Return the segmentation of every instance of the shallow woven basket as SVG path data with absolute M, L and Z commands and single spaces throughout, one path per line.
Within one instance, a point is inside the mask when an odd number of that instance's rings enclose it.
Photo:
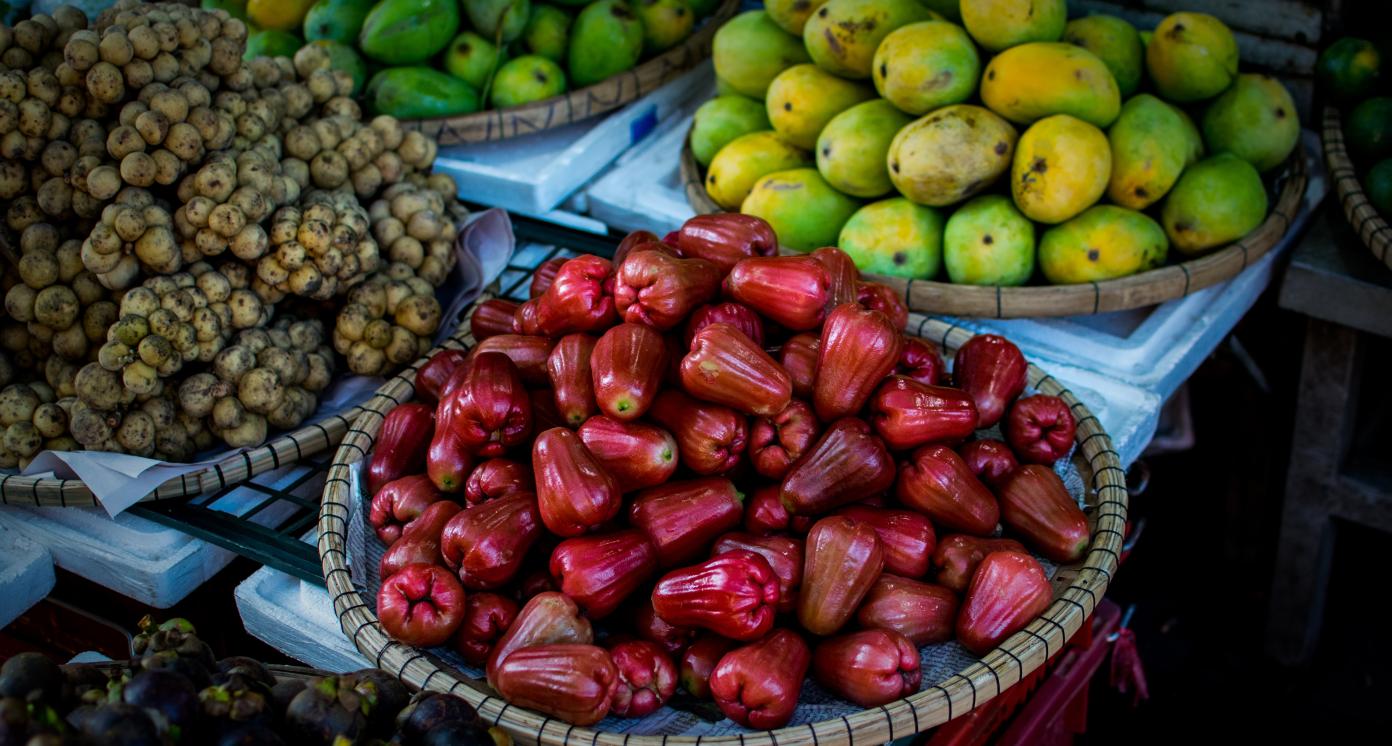
M 1057 381 L 1031 363 L 1028 374 L 1029 385 L 1043 393 L 1060 396 L 1077 417 L 1077 445 L 1073 458 L 1084 480 L 1092 541 L 1084 562 L 1060 568 L 1052 580 L 1056 599 L 1043 614 L 975 664 L 906 698 L 845 717 L 775 730 L 718 737 L 640 736 L 585 729 L 505 702 L 482 682 L 469 679 L 422 650 L 390 640 L 374 612 L 376 604 L 353 587 L 345 545 L 353 502 L 349 466 L 369 454 L 384 417 L 393 406 L 412 399 L 414 366 L 379 390 L 340 446 L 329 471 L 321 506 L 317 543 L 328 590 L 344 632 L 365 656 L 410 685 L 458 694 L 475 706 L 483 718 L 504 728 L 521 741 L 549 744 L 600 744 L 650 746 L 665 744 L 769 744 L 773 745 L 843 743 L 880 744 L 917 733 L 966 714 L 1046 664 L 1086 622 L 1102 598 L 1116 568 L 1124 535 L 1128 502 L 1124 471 L 1108 436 L 1090 410 Z M 946 351 L 960 347 L 973 333 L 947 323 L 915 315 L 908 326 L 917 335 L 941 344 Z M 462 347 L 474 343 L 468 334 L 456 338 Z
M 712 40 L 717 29 L 737 11 L 740 0 L 723 0 L 720 6 L 681 44 L 629 70 L 592 85 L 539 101 L 509 108 L 488 110 L 466 115 L 401 121 L 404 127 L 432 136 L 443 146 L 504 140 L 564 126 L 612 111 L 651 93 L 701 62 L 710 55 Z
M 1238 241 L 1201 257 L 1112 280 L 1065 285 L 1011 287 L 962 285 L 945 282 L 865 275 L 898 291 L 912 311 L 970 317 L 1010 318 L 1098 314 L 1149 306 L 1186 296 L 1196 291 L 1232 278 L 1279 243 L 1299 210 L 1307 183 L 1307 169 L 1303 150 L 1298 147 L 1279 178 L 1284 180 L 1274 208 L 1258 227 Z M 688 202 L 699 215 L 723 211 L 706 193 L 702 172 L 688 144 L 682 148 L 681 175 Z
M 1363 242 L 1381 262 L 1392 269 L 1392 232 L 1387 221 L 1369 201 L 1346 149 L 1339 110 L 1333 107 L 1326 107 L 1324 111 L 1322 135 L 1323 148 L 1330 176 L 1335 185 L 1345 216 Z

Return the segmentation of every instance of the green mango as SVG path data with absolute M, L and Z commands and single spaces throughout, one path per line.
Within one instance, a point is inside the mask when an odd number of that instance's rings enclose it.
M 564 92 L 566 87 L 565 73 L 553 60 L 537 55 L 525 55 L 508 61 L 500 67 L 493 81 L 490 97 L 493 108 L 503 109 L 549 98 Z
M 416 66 L 386 68 L 374 75 L 367 87 L 367 101 L 369 110 L 375 114 L 386 114 L 402 119 L 419 119 L 462 115 L 476 112 L 481 108 L 477 90 L 463 80 L 431 68 Z
M 1385 159 L 1373 165 L 1364 181 L 1364 185 L 1369 201 L 1382 215 L 1386 219 L 1392 219 L 1392 159 Z
M 1133 25 L 1120 18 L 1106 15 L 1093 15 L 1070 21 L 1065 28 L 1063 40 L 1067 43 L 1085 48 L 1101 59 L 1114 76 L 1122 99 L 1130 97 L 1139 87 L 1144 67 L 1145 50 L 1139 34 Z
M 832 118 L 821 131 L 815 143 L 815 153 L 818 170 L 834 188 L 856 197 L 871 198 L 886 194 L 894 189 L 887 166 L 887 155 L 895 134 L 913 120 L 884 99 L 877 99 L 852 106 Z
M 854 213 L 840 231 L 837 245 L 850 256 L 860 270 L 867 273 L 924 280 L 932 279 L 937 273 L 941 262 L 944 225 L 942 215 L 933 208 L 916 204 L 902 196 L 867 204 Z
M 1146 49 L 1146 66 L 1156 89 L 1164 99 L 1177 103 L 1188 103 L 1208 99 L 1227 89 L 1237 75 L 1239 67 L 1239 50 L 1231 30 L 1218 19 L 1208 14 L 1192 12 L 1179 12 L 1166 17 L 1155 29 L 1154 36 Z
M 809 17 L 828 1 L 826 0 L 766 0 L 764 7 L 770 18 L 781 28 L 788 33 L 800 36 Z
M 224 10 L 232 17 L 245 22 L 248 20 L 247 11 L 247 0 L 201 0 L 200 7 L 205 10 Z
M 475 30 L 485 38 L 498 39 L 505 43 L 510 42 L 521 37 L 531 16 L 531 0 L 463 0 L 466 13 Z
M 289 32 L 267 29 L 254 32 L 248 35 L 244 59 L 249 60 L 259 56 L 276 57 L 293 57 L 294 53 L 305 44 L 302 39 Z
M 305 39 L 311 41 L 326 39 L 348 44 L 355 43 L 368 14 L 376 3 L 376 0 L 318 0 L 308 11 L 304 19 L 303 28 Z
M 535 5 L 529 20 L 521 38 L 522 43 L 531 54 L 538 55 L 559 63 L 564 61 L 568 44 L 568 37 L 572 19 L 568 13 L 552 5 Z
M 742 213 L 762 218 L 772 226 L 781 244 L 795 251 L 808 252 L 823 246 L 834 245 L 844 225 L 860 206 L 859 202 L 832 188 L 814 168 L 800 168 L 772 173 L 759 179 L 741 206 Z
M 427 60 L 445 47 L 456 34 L 460 21 L 458 0 L 381 0 L 368 14 L 358 38 L 360 48 L 369 58 L 388 65 L 409 65 Z
M 686 0 L 636 0 L 634 10 L 643 26 L 644 36 L 644 51 L 648 54 L 655 54 L 674 47 L 689 36 L 694 26 L 695 17 Z
M 1035 225 L 1022 214 L 1009 197 L 1002 195 L 982 195 L 963 204 L 947 219 L 943 241 L 944 263 L 949 280 L 955 284 L 1014 286 L 1024 285 L 1033 274 L 1035 259 Z
M 1267 75 L 1241 74 L 1230 88 L 1211 103 L 1202 120 L 1203 138 L 1211 153 L 1230 152 L 1251 163 L 1261 172 L 1269 171 L 1284 162 L 1296 146 L 1300 135 L 1300 125 L 1294 101 L 1285 86 L 1277 79 Z
M 1196 255 L 1241 238 L 1261 224 L 1265 217 L 1268 204 L 1267 192 L 1258 172 L 1251 164 L 1229 153 L 1222 153 L 1190 166 L 1167 196 L 1161 212 L 1161 222 L 1174 248 L 1187 255 Z
M 933 19 L 934 14 L 916 0 L 830 0 L 809 18 L 803 29 L 803 41 L 813 61 L 829 73 L 848 78 L 870 78 L 874 55 L 882 40 L 895 30 L 908 24 Z
M 600 0 L 585 7 L 578 16 L 572 28 L 568 56 L 568 68 L 574 87 L 583 87 L 595 84 L 635 66 L 641 56 L 644 37 L 643 26 L 629 6 L 619 0 Z
M 492 42 L 471 31 L 465 31 L 456 37 L 445 51 L 443 59 L 445 70 L 452 75 L 465 81 L 478 90 L 484 90 L 495 71 L 507 57 L 506 52 L 497 48 Z
M 1203 153 L 1203 142 L 1195 125 L 1182 110 L 1149 94 L 1140 94 L 1127 101 L 1108 132 L 1108 138 L 1112 154 L 1112 167 L 1107 193 L 1112 202 L 1137 210 L 1144 209 L 1163 198 L 1179 178 L 1184 169 L 1201 158 Z
M 311 42 L 305 46 L 323 49 L 328 55 L 331 68 L 347 71 L 352 77 L 354 82 L 352 95 L 356 95 L 361 92 L 368 78 L 366 64 L 361 55 L 350 45 L 326 39 Z
M 1335 101 L 1341 103 L 1352 103 L 1367 97 L 1375 91 L 1381 77 L 1381 55 L 1376 45 L 1365 39 L 1344 36 L 1333 43 L 1321 53 L 1316 63 L 1315 74 L 1319 89 Z
M 718 79 L 732 86 L 739 94 L 762 100 L 771 81 L 787 68 L 810 61 L 801 39 L 781 30 L 764 11 L 756 10 L 739 14 L 730 20 L 717 31 L 713 39 L 712 58 Z
M 1052 284 L 1070 284 L 1100 281 L 1127 276 L 1156 267 L 1164 262 L 1168 249 L 1168 241 L 1161 226 L 1144 213 L 1113 205 L 1097 205 L 1062 223 L 1046 230 L 1040 240 L 1038 259 L 1042 273 Z
M 767 130 L 771 128 L 764 106 L 761 102 L 736 94 L 718 96 L 706 102 L 695 112 L 690 136 L 690 143 L 695 159 L 703 166 L 708 166 L 716 154 L 727 144 L 736 138 L 748 133 Z
M 1350 151 L 1362 161 L 1378 160 L 1392 156 L 1392 97 L 1379 96 L 1367 99 L 1355 107 L 1350 113 L 1344 125 L 1347 140 Z

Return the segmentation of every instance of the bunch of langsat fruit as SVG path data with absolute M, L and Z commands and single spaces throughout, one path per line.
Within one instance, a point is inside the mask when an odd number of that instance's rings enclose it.
M 799 256 L 776 256 L 778 241 L 768 224 L 752 215 L 722 214 L 695 217 L 663 240 L 642 231 L 624 239 L 613 261 L 593 255 L 551 261 L 538 272 L 527 303 L 487 300 L 471 317 L 475 349 L 438 351 L 416 374 L 416 398 L 389 411 L 366 471 L 371 524 L 386 545 L 376 608 L 385 631 L 404 644 L 452 647 L 511 702 L 577 724 L 650 714 L 672 697 L 678 681 L 743 727 L 776 728 L 790 721 L 806 674 L 850 702 L 871 708 L 917 691 L 921 679 L 919 646 L 954 639 L 981 655 L 1040 615 L 1053 598 L 1045 571 L 1030 550 L 1058 563 L 1080 560 L 1090 539 L 1086 517 L 1050 465 L 1072 450 L 1076 424 L 1067 404 L 1053 396 L 1024 396 L 1028 365 L 1017 347 L 1000 336 L 976 336 L 957 351 L 952 381 L 935 346 L 903 333 L 909 314 L 887 287 L 862 281 L 850 257 L 834 247 Z M 601 648 L 591 621 L 615 620 Z M 999 424 L 1005 438 L 973 437 Z M 1019 540 L 995 537 L 998 523 Z
M 408 746 L 511 746 L 507 733 L 480 722 L 474 709 L 461 697 L 436 691 L 413 695 L 399 680 L 377 668 L 321 677 L 281 676 L 253 658 L 233 655 L 219 660 L 186 619 L 174 618 L 158 624 L 147 616 L 133 642 L 133 659 L 116 665 L 58 664 L 37 652 L 14 654 L 0 666 L 0 744 L 87 744 L 107 746 L 156 746 L 183 744 L 279 746 L 286 743 L 316 746 L 393 743 Z
M 71 6 L 0 28 L 0 200 L 4 206 L 0 261 L 0 468 L 23 467 L 41 450 L 104 450 L 182 461 L 220 442 L 233 447 L 257 446 L 272 429 L 292 429 L 310 416 L 338 367 L 377 376 L 426 352 L 443 314 L 434 293 L 454 264 L 452 241 L 464 217 L 451 178 L 429 174 L 437 144 L 386 116 L 364 121 L 347 72 L 332 69 L 323 50 L 308 49 L 294 58 L 244 58 L 248 27 L 223 11 L 123 0 L 93 21 Z M 332 329 L 319 320 L 338 316 Z

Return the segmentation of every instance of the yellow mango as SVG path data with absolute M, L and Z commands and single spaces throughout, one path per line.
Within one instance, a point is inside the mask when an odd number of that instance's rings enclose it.
M 932 206 L 943 206 L 963 200 L 987 188 L 1009 168 L 1018 133 L 1010 124 L 991 111 L 974 105 L 961 104 L 941 108 L 913 122 L 899 131 L 890 145 L 888 160 L 891 181 L 902 194 L 917 203 Z
M 1062 37 L 1067 20 L 1066 0 L 960 0 L 960 11 L 963 23 L 971 35 L 983 48 L 994 52 L 1032 41 L 1056 41 Z
M 1203 144 L 1196 126 L 1183 111 L 1149 94 L 1140 94 L 1127 101 L 1108 134 L 1112 156 L 1112 171 L 1107 192 L 1109 198 L 1117 204 L 1136 210 L 1144 209 L 1162 198 L 1176 182 L 1184 169 L 1202 156 Z
M 1012 164 L 1011 191 L 1017 206 L 1028 217 L 1040 223 L 1060 223 L 1078 214 L 1096 202 L 1106 189 L 1111 171 L 1111 151 L 1105 134 L 1095 126 L 1069 115 L 1057 115 L 1037 121 L 1020 138 Z
M 1097 205 L 1086 210 L 1077 216 L 1046 231 L 1040 240 L 1038 261 L 1041 271 L 1052 284 L 1067 284 L 1107 280 L 1130 275 L 1158 266 L 1164 261 L 1168 248 L 1168 241 L 1164 230 L 1156 221 L 1142 213 L 1113 205 Z
M 804 64 L 791 67 L 779 74 L 769 85 L 766 98 L 767 115 L 774 129 L 787 141 L 801 148 L 812 149 L 816 144 L 818 135 L 832 118 L 856 104 L 875 98 L 875 91 L 871 86 L 837 77 L 812 64 Z
M 1071 44 L 1048 42 L 1035 42 L 1011 48 L 993 58 L 987 66 L 981 82 L 980 93 L 983 102 L 994 111 L 1015 123 L 1028 124 L 1054 114 L 1068 114 L 1099 127 L 1106 127 L 1117 117 L 1121 105 L 1119 88 L 1114 77 L 1103 61 L 1088 50 Z
M 705 179 L 708 194 L 719 206 L 733 210 L 738 209 L 757 181 L 767 174 L 812 164 L 810 153 L 787 142 L 772 130 L 751 133 L 735 138 L 718 151 L 712 160 Z

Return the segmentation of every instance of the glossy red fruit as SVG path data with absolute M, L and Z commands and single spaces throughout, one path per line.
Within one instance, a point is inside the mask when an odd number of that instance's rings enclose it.
M 529 389 L 529 396 L 532 406 L 534 431 L 539 432 L 556 427 L 567 427 L 568 425 L 562 418 L 556 407 L 554 391 L 549 388 L 535 388 Z
M 684 321 L 696 308 L 712 299 L 718 292 L 723 272 L 713 263 L 700 259 L 683 259 L 658 251 L 640 251 L 629 255 L 617 270 L 614 292 L 616 307 L 621 317 L 627 322 L 647 325 L 661 331 L 672 329 Z
M 367 471 L 367 486 L 369 494 L 375 495 L 384 485 L 403 476 L 423 470 L 428 446 L 434 435 L 435 417 L 434 408 L 423 403 L 407 402 L 393 407 L 385 417 Z
M 798 515 L 818 515 L 833 509 L 883 492 L 893 485 L 895 477 L 894 462 L 884 444 L 864 421 L 848 416 L 833 423 L 810 449 L 793 465 L 782 483 L 781 500 L 790 513 Z
M 953 375 L 957 385 L 973 397 L 978 409 L 980 428 L 989 428 L 1001 420 L 1011 402 L 1021 394 L 1026 384 L 1028 365 L 1018 347 L 1002 336 L 986 334 L 972 337 L 957 351 L 954 361 Z
M 797 633 L 787 629 L 780 629 L 757 642 L 732 650 L 721 658 L 709 678 L 710 692 L 722 712 L 733 721 L 745 727 L 763 730 L 780 728 L 788 723 L 796 708 L 803 680 L 810 664 L 811 653 L 807 645 Z
M 639 640 L 619 643 L 610 648 L 610 653 L 618 673 L 620 682 L 613 700 L 612 714 L 621 717 L 641 717 L 659 710 L 675 692 L 677 681 L 677 670 L 668 654 L 653 643 Z
M 492 592 L 469 593 L 465 603 L 464 615 L 451 644 L 466 662 L 474 666 L 483 666 L 493 645 L 512 624 L 518 613 L 518 604 L 509 598 Z
M 830 289 L 828 303 L 828 311 L 846 303 L 857 303 L 858 296 L 859 271 L 852 258 L 838 247 L 823 247 L 812 252 L 811 256 L 823 265 L 830 281 Z
M 905 337 L 900 359 L 895 368 L 895 373 L 923 384 L 933 386 L 947 385 L 948 378 L 945 364 L 936 346 L 918 337 Z
M 956 593 L 946 587 L 885 573 L 871 588 L 857 613 L 857 621 L 861 627 L 892 630 L 904 636 L 917 646 L 945 642 L 953 638 L 959 603 Z
M 935 533 L 929 518 L 915 511 L 856 505 L 841 508 L 838 513 L 871 526 L 879 539 L 884 552 L 885 572 L 911 578 L 919 578 L 927 573 L 936 543 Z
M 978 417 L 974 400 L 962 390 L 947 387 L 926 385 L 905 377 L 896 375 L 888 378 L 875 393 L 869 404 L 869 419 L 889 447 L 896 450 L 907 450 L 929 443 L 958 442 L 972 435 L 975 431 Z
M 487 682 L 496 688 L 496 674 L 499 664 L 517 650 L 534 646 L 567 643 L 589 644 L 593 642 L 593 630 L 590 621 L 582 615 L 578 606 L 574 601 L 560 592 L 550 591 L 537 594 L 527 601 L 512 624 L 497 641 L 489 655 L 486 667 Z
M 431 564 L 416 563 L 408 565 L 382 582 L 377 599 L 377 613 L 384 631 L 394 639 L 406 645 L 432 647 L 448 641 L 462 621 L 465 603 L 465 592 L 456 579 L 445 569 Z
M 552 283 L 543 294 L 520 306 L 515 317 L 517 331 L 523 334 L 555 337 L 574 332 L 596 331 L 613 325 L 617 318 L 613 295 L 613 268 L 609 259 L 587 254 L 570 259 L 560 266 Z
M 544 294 L 553 283 L 561 267 L 569 258 L 557 256 L 544 262 L 534 271 L 529 287 L 529 298 L 537 298 Z
M 465 498 L 472 505 L 506 496 L 518 492 L 535 493 L 535 486 L 530 466 L 510 459 L 498 458 L 487 460 L 475 467 L 469 476 L 465 486 Z
M 673 435 L 677 442 L 681 462 L 695 473 L 702 475 L 715 475 L 727 472 L 737 465 L 747 446 L 747 425 L 745 416 L 728 407 L 698 401 L 679 391 L 668 389 L 659 393 L 651 409 L 650 417 Z
M 508 496 L 473 506 L 455 515 L 443 529 L 441 540 L 442 553 L 446 565 L 458 575 L 462 586 L 472 590 L 488 590 L 497 588 L 509 582 L 519 571 L 528 551 L 541 534 L 542 529 L 535 496 L 530 493 L 515 493 Z
M 1014 453 L 1003 441 L 988 438 L 969 442 L 959 447 L 958 452 L 969 469 L 982 481 L 993 488 L 997 488 L 1005 476 L 1019 465 Z
M 441 393 L 451 376 L 464 364 L 467 357 L 463 351 L 455 349 L 442 349 L 432 355 L 416 373 L 414 387 L 417 398 L 433 407 L 441 397 Z
M 813 650 L 812 669 L 814 679 L 830 691 L 862 707 L 881 706 L 917 692 L 921 681 L 920 660 L 917 647 L 902 635 L 894 631 L 875 629 L 846 634 L 823 641 Z
M 755 311 L 747 306 L 731 301 L 702 305 L 692 312 L 685 327 L 684 344 L 688 350 L 696 333 L 708 325 L 716 323 L 724 323 L 732 325 L 752 340 L 754 344 L 762 349 L 764 342 L 764 328 L 762 320 Z
M 821 263 L 809 256 L 772 256 L 743 259 L 732 268 L 725 284 L 727 294 L 773 321 L 794 331 L 804 331 L 819 327 L 826 316 L 826 305 L 831 296 L 830 278 Z
M 785 532 L 791 532 L 797 535 L 804 535 L 814 521 L 812 517 L 791 515 L 782 502 L 780 484 L 759 486 L 746 500 L 744 526 L 747 531 L 756 535 L 766 535 Z
M 723 274 L 727 273 L 742 259 L 753 256 L 775 256 L 778 251 L 777 237 L 771 226 L 761 218 L 737 213 L 718 213 L 696 216 L 688 220 L 677 230 L 670 233 L 664 238 L 664 242 L 676 247 L 683 256 L 701 258 L 716 264 Z
M 594 392 L 601 412 L 615 419 L 629 421 L 642 417 L 649 409 L 660 387 L 665 369 L 667 352 L 662 336 L 650 327 L 642 324 L 624 323 L 613 327 L 602 335 L 593 349 L 590 360 Z
M 546 337 L 531 336 L 515 334 L 505 334 L 488 338 L 479 343 L 471 353 L 471 360 L 485 352 L 500 352 L 512 360 L 527 385 L 537 387 L 550 385 L 547 370 L 547 361 L 556 341 Z
M 804 400 L 810 400 L 813 394 L 817 370 L 817 362 L 820 345 L 820 335 L 803 333 L 789 338 L 782 346 L 779 353 L 779 362 L 789 374 L 793 387 L 794 396 Z
M 402 536 L 404 527 L 417 518 L 429 505 L 444 498 L 427 476 L 418 474 L 400 478 L 388 483 L 373 496 L 368 519 L 377 536 L 388 547 Z
M 548 378 L 554 393 L 556 409 L 569 427 L 576 427 L 598 412 L 590 366 L 591 355 L 598 338 L 588 334 L 575 333 L 562 337 L 550 353 L 547 363 Z
M 449 391 L 439 402 L 436 409 L 436 427 L 426 451 L 426 473 L 437 489 L 447 493 L 462 493 L 469 474 L 474 467 L 475 459 L 472 451 L 457 431 L 454 424 L 461 406 L 461 400 L 465 398 L 462 381 L 467 379 L 467 370 L 460 369 L 447 385 Z
M 800 400 L 791 400 L 783 410 L 770 417 L 758 417 L 753 420 L 750 436 L 750 459 L 757 473 L 771 479 L 782 479 L 793 465 L 813 444 L 822 430 L 810 406 Z
M 673 567 L 698 559 L 716 537 L 739 526 L 743 513 L 742 496 L 730 480 L 718 476 L 669 483 L 643 490 L 634 497 L 628 508 L 629 523 L 644 532 L 656 547 L 658 563 L 664 567 Z
M 902 337 L 885 315 L 877 311 L 867 310 L 855 304 L 844 304 L 831 311 L 822 329 L 812 404 L 819 418 L 826 422 L 859 413 L 884 378 L 891 373 L 899 359 L 902 346 Z
M 1036 395 L 1018 399 L 1010 409 L 1003 428 L 1006 440 L 1021 460 L 1027 463 L 1051 465 L 1071 451 L 1076 431 L 1076 421 L 1067 404 L 1060 398 L 1048 395 Z
M 1086 516 L 1076 503 L 1059 477 L 1049 468 L 1041 465 L 1027 464 L 1016 469 L 1004 478 L 998 490 L 1002 523 L 1013 533 L 1023 538 L 1026 544 L 1047 558 L 1061 564 L 1080 560 L 1086 552 L 1090 537 Z
M 615 694 L 620 684 L 617 670 L 608 652 L 592 645 L 553 644 L 519 649 L 508 656 L 499 667 L 495 677 L 497 690 L 510 704 L 535 710 L 572 724 L 584 726 L 595 724 L 609 714 Z
M 798 608 L 798 620 L 805 629 L 815 635 L 830 635 L 841 629 L 854 613 L 884 568 L 883 549 L 872 527 L 844 516 L 829 516 L 815 523 L 806 538 L 803 581 Z
M 679 679 L 682 686 L 689 694 L 700 699 L 710 699 L 711 695 L 709 682 L 711 674 L 716 666 L 726 653 L 738 647 L 738 643 L 723 637 L 707 633 L 699 637 L 681 653 L 679 668 Z
M 601 619 L 613 611 L 640 586 L 657 572 L 657 554 L 653 545 L 641 531 L 626 530 L 611 534 L 571 538 L 560 543 L 553 552 L 550 561 L 550 571 L 563 593 L 575 600 L 591 619 Z
M 533 445 L 532 463 L 542 521 L 551 532 L 564 537 L 578 536 L 613 519 L 621 508 L 621 494 L 613 479 L 604 471 L 575 434 L 563 428 L 553 428 L 538 435 Z
M 747 336 L 732 325 L 717 322 L 704 328 L 693 339 L 689 353 L 682 360 L 680 371 L 682 386 L 687 393 L 698 399 L 724 405 L 748 414 L 769 416 L 782 411 L 791 399 L 791 381 L 782 367 Z
M 470 331 L 475 341 L 480 342 L 495 336 L 517 333 L 516 319 L 519 304 L 499 298 L 492 298 L 477 305 L 470 317 Z
M 1052 596 L 1051 588 L 1040 564 L 1030 554 L 998 550 L 987 555 L 977 568 L 962 605 L 956 624 L 956 636 L 963 646 L 977 655 L 983 655 L 1025 626 L 1049 606 Z
M 635 251 L 654 250 L 668 252 L 675 255 L 675 250 L 661 243 L 659 238 L 654 233 L 644 230 L 629 232 L 616 247 L 612 261 L 614 267 L 620 267 L 629 254 Z
M 434 564 L 444 564 L 441 552 L 441 537 L 444 527 L 461 509 L 458 504 L 448 500 L 441 500 L 428 505 L 419 516 L 404 527 L 400 538 L 387 549 L 379 563 L 379 578 L 385 579 L 399 572 L 408 565 L 417 563 Z
M 867 309 L 880 311 L 885 314 L 895 328 L 901 331 L 906 329 L 908 322 L 908 309 L 903 300 L 894 290 L 885 285 L 878 283 L 861 281 L 857 285 L 857 300 L 860 305 Z
M 739 532 L 731 532 L 719 537 L 712 548 L 712 555 L 716 556 L 733 551 L 749 551 L 764 557 L 779 579 L 780 600 L 777 608 L 780 613 L 792 612 L 797 606 L 797 597 L 802 581 L 804 556 L 802 540 L 784 536 L 760 536 Z
M 509 449 L 523 444 L 531 434 L 531 410 L 530 401 L 518 370 L 511 360 L 501 353 L 487 352 L 476 355 L 466 379 L 461 385 L 457 408 L 449 423 L 466 448 L 475 455 L 489 458 L 501 456 Z
M 678 464 L 678 450 L 676 440 L 670 433 L 656 426 L 638 422 L 623 422 L 599 414 L 587 420 L 577 431 L 579 437 L 604 470 L 613 477 L 621 492 L 628 492 L 665 483 L 671 478 Z
M 965 592 L 977 567 L 986 555 L 995 551 L 1009 551 L 1026 552 L 1025 546 L 1012 539 L 983 538 L 962 534 L 953 534 L 942 539 L 933 552 L 932 562 L 936 572 L 935 579 L 937 583 L 959 593 Z
M 772 628 L 779 599 L 780 580 L 763 557 L 755 553 L 735 551 L 722 554 L 697 565 L 668 572 L 659 580 L 651 595 L 655 612 L 667 622 L 678 626 L 699 627 L 736 640 L 747 641 L 760 638 Z
M 520 602 L 524 602 L 544 592 L 560 592 L 547 568 L 539 568 L 523 573 L 516 585 L 513 596 Z
M 895 494 L 901 503 L 927 515 L 935 524 L 949 529 L 977 535 L 988 535 L 993 532 L 1000 518 L 1000 510 L 995 498 L 954 451 L 943 445 L 928 445 L 918 449 L 901 465 Z
M 635 631 L 640 639 L 646 640 L 656 645 L 670 656 L 677 656 L 690 645 L 697 635 L 697 629 L 673 625 L 658 616 L 652 606 L 650 596 L 646 596 L 635 598 L 633 615 Z

